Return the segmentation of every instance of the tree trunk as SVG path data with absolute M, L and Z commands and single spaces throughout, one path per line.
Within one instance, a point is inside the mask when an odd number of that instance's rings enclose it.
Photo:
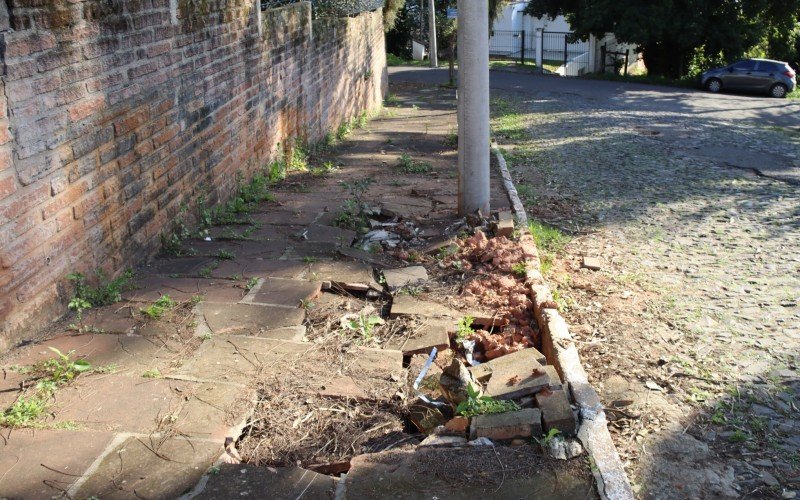
M 674 46 L 670 46 L 660 43 L 653 43 L 643 45 L 643 59 L 649 75 L 665 77 L 675 79 L 683 77 L 687 72 L 689 58 L 686 51 Z

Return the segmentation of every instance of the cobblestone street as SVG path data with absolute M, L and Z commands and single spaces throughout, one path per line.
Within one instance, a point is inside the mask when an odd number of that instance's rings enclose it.
M 800 163 L 800 134 L 793 128 L 724 121 L 683 110 L 678 102 L 674 111 L 643 111 L 627 98 L 600 100 L 549 92 L 521 93 L 495 90 L 492 104 L 494 136 L 504 150 L 518 188 L 534 219 L 556 227 L 570 239 L 564 248 L 552 248 L 552 266 L 547 276 L 576 338 L 581 341 L 583 362 L 608 409 L 615 440 L 638 494 L 647 497 L 793 497 L 800 488 L 800 419 L 798 415 L 800 324 L 800 194 L 797 186 Z M 583 256 L 600 258 L 601 268 L 595 272 L 581 267 Z

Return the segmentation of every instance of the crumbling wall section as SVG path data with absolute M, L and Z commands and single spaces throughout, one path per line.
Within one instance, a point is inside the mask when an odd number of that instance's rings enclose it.
M 27 336 L 29 332 L 60 316 L 70 293 L 64 279 L 69 272 L 102 268 L 112 275 L 152 255 L 158 249 L 161 231 L 166 231 L 183 206 L 194 207 L 200 196 L 210 203 L 226 199 L 234 190 L 238 172 L 246 177 L 275 158 L 278 150 L 298 139 L 314 142 L 362 111 L 379 108 L 387 83 L 381 10 L 341 19 L 311 19 L 311 6 L 303 2 L 261 12 L 255 0 L 0 0 L 0 44 L 4 74 L 0 84 L 0 350 Z

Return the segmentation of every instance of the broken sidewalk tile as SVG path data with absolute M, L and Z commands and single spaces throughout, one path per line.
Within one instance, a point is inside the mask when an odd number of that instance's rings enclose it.
M 379 268 L 386 267 L 386 263 L 376 258 L 376 255 L 366 251 L 351 247 L 343 247 L 338 249 L 338 253 L 343 256 L 370 264 Z
M 256 258 L 238 258 L 235 260 L 227 260 L 220 262 L 218 266 L 211 272 L 211 276 L 215 278 L 223 278 L 230 279 L 237 278 L 245 280 L 254 277 L 265 278 L 269 277 L 282 278 L 297 278 L 303 274 L 307 269 L 307 265 L 301 261 L 283 260 L 276 260 Z
M 448 348 L 450 344 L 450 332 L 455 330 L 455 321 L 443 320 L 432 318 L 422 318 L 421 323 L 416 329 L 413 337 L 404 337 L 387 343 L 384 347 L 402 351 L 405 356 L 417 354 L 430 353 L 434 347 L 440 350 Z
M 428 275 L 426 269 L 422 266 L 410 266 L 404 268 L 384 270 L 383 273 L 385 283 L 389 291 L 395 291 L 406 286 L 413 286 L 425 283 L 428 279 Z
M 75 491 L 69 490 L 70 498 L 177 498 L 196 484 L 204 473 L 223 452 L 222 443 L 189 438 L 183 436 L 164 440 L 158 437 L 146 437 L 132 436 L 119 443 L 117 447 L 107 454 L 81 485 Z
M 542 435 L 541 414 L 540 409 L 524 409 L 516 411 L 496 414 L 479 415 L 473 418 L 470 427 L 470 439 L 475 439 L 483 437 L 496 441 L 506 441 L 516 439 L 528 439 L 532 437 Z
M 495 236 L 512 237 L 515 228 L 513 214 L 507 211 L 497 212 L 497 220 L 493 223 L 493 227 Z
M 389 317 L 393 319 L 402 316 L 445 317 L 454 318 L 460 318 L 465 315 L 459 312 L 437 303 L 424 301 L 419 300 L 408 295 L 400 295 L 393 298 Z
M 75 384 L 59 390 L 57 400 L 52 410 L 55 416 L 55 423 L 73 422 L 82 428 L 104 431 L 146 433 L 158 432 L 167 422 L 161 420 L 179 412 L 183 404 L 183 395 L 191 389 L 192 382 L 161 379 L 144 379 L 138 373 L 131 376 L 121 375 L 111 375 L 81 379 Z
M 242 401 L 251 401 L 255 399 L 255 394 L 253 390 L 228 384 L 208 383 L 193 383 L 191 386 L 181 391 L 181 395 L 188 399 L 181 410 L 172 428 L 180 435 L 190 436 L 223 442 L 226 437 L 231 435 L 231 429 L 244 427 L 248 412 L 252 410 L 252 406 L 247 404 L 236 404 Z
M 358 262 L 340 261 L 322 261 L 312 263 L 304 279 L 311 281 L 329 282 L 333 285 L 344 289 L 362 291 L 372 288 L 378 290 L 383 288 L 374 281 L 372 267 L 363 263 Z
M 356 381 L 353 377 L 347 376 L 339 376 L 332 379 L 316 384 L 316 388 L 312 392 L 320 396 L 324 397 L 346 399 L 352 399 L 362 401 L 373 399 Z
M 306 355 L 312 347 L 308 344 L 251 337 L 238 337 L 213 338 L 204 342 L 183 365 L 168 376 L 172 378 L 201 381 L 216 381 L 243 384 L 252 383 L 252 377 L 257 373 L 267 376 L 280 374 L 285 368 L 285 364 Z M 274 363 L 278 359 L 283 363 Z
M 159 258 L 145 269 L 167 276 L 196 277 L 201 277 L 205 270 L 211 269 L 216 266 L 218 260 L 208 257 L 190 257 L 179 257 Z
M 274 499 L 324 499 L 333 498 L 338 480 L 334 477 L 298 467 L 267 468 L 259 466 L 240 464 L 235 465 L 223 464 L 219 466 L 219 472 L 208 475 L 208 482 L 200 494 L 194 498 L 198 500 L 212 500 L 238 498 L 263 499 L 267 497 Z
M 481 364 L 478 368 L 483 367 L 480 373 L 484 376 L 486 370 L 491 368 L 491 375 L 485 387 L 486 394 L 497 399 L 513 399 L 536 393 L 543 388 L 548 387 L 552 382 L 544 368 L 537 360 L 541 354 L 534 349 L 524 349 Z
M 313 243 L 330 243 L 348 248 L 352 243 L 356 236 L 356 232 L 351 230 L 315 223 L 308 226 L 295 235 L 299 239 Z
M 587 269 L 595 271 L 601 270 L 602 266 L 602 259 L 595 257 L 591 257 L 583 256 L 581 267 Z
M 10 360 L 11 364 L 27 366 L 55 358 L 56 354 L 49 347 L 53 347 L 63 353 L 71 353 L 71 359 L 75 360 L 82 359 L 94 366 L 114 365 L 117 373 L 128 371 L 137 371 L 166 366 L 175 354 L 161 342 L 155 342 L 144 337 L 136 335 L 87 334 L 79 335 L 68 334 L 52 338 L 38 344 L 27 346 L 16 352 L 16 356 Z
M 296 280 L 275 278 L 267 278 L 253 289 L 242 302 L 265 305 L 289 307 L 299 307 L 304 303 L 318 297 L 321 292 L 321 282 L 313 281 Z
M 198 307 L 208 326 L 214 334 L 220 334 L 257 335 L 261 332 L 277 328 L 300 325 L 305 317 L 305 310 L 300 308 L 279 307 L 250 304 L 216 304 L 202 302 Z
M 313 223 L 317 218 L 320 211 L 316 210 L 288 210 L 272 208 L 263 213 L 253 213 L 251 216 L 253 222 L 258 225 L 307 225 Z
M 299 325 L 295 326 L 291 326 L 264 330 L 251 334 L 256 337 L 267 339 L 287 341 L 295 342 L 299 343 L 304 341 L 307 330 L 306 325 Z
M 469 387 L 478 392 L 480 397 L 482 390 L 480 385 L 460 359 L 454 358 L 449 366 L 445 368 L 439 379 L 440 390 L 445 398 L 451 405 L 456 406 L 469 398 Z
M 352 363 L 350 369 L 354 371 L 353 375 L 373 376 L 383 378 L 388 378 L 395 374 L 399 374 L 403 369 L 403 354 L 400 350 L 360 347 L 357 352 L 355 360 Z
M 423 248 L 422 252 L 426 254 L 430 254 L 439 252 L 443 249 L 449 249 L 445 251 L 457 252 L 459 248 L 456 242 L 457 240 L 451 237 L 439 237 L 430 242 L 427 246 Z
M 228 280 L 195 278 L 173 278 L 151 275 L 135 280 L 134 289 L 123 294 L 123 299 L 135 302 L 153 302 L 166 295 L 178 302 L 183 302 L 191 300 L 195 297 L 200 296 L 206 301 L 217 302 L 238 302 L 244 295 L 243 289 L 234 282 Z
M 537 405 L 542 413 L 542 417 L 545 431 L 548 432 L 552 429 L 558 429 L 563 436 L 571 436 L 575 434 L 576 430 L 576 424 L 575 420 L 566 391 L 562 390 L 541 391 L 535 395 Z
M 550 378 L 550 383 L 549 388 L 552 390 L 562 389 L 563 387 L 560 377 L 555 367 L 551 365 L 546 365 L 542 367 Z
M 509 325 L 509 319 L 503 316 L 499 316 L 498 314 L 484 311 L 469 311 L 463 314 L 464 317 L 470 316 L 473 320 L 471 325 L 479 326 L 488 329 L 496 327 L 503 327 Z
M 114 437 L 113 433 L 80 430 L 26 429 L 16 429 L 10 433 L 4 432 L 4 439 L 0 451 L 0 495 L 4 498 L 49 498 L 62 496 L 101 455 Z
M 468 440 L 464 437 L 457 436 L 439 435 L 432 434 L 426 437 L 418 446 L 421 447 L 452 447 L 463 446 L 467 444 Z

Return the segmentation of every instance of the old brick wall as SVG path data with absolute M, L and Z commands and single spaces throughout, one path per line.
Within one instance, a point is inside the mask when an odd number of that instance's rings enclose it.
M 168 229 L 183 204 L 193 205 L 201 195 L 212 202 L 226 199 L 234 190 L 237 171 L 247 176 L 273 159 L 280 147 L 301 136 L 312 142 L 362 111 L 379 108 L 387 83 L 381 11 L 365 13 L 353 18 L 312 20 L 310 4 L 302 3 L 259 13 L 254 0 L 0 0 L 0 39 L 5 74 L 0 82 L 0 123 L 0 350 L 27 335 L 62 314 L 70 292 L 65 275 L 101 267 L 113 275 L 153 254 L 158 249 L 161 231 Z

